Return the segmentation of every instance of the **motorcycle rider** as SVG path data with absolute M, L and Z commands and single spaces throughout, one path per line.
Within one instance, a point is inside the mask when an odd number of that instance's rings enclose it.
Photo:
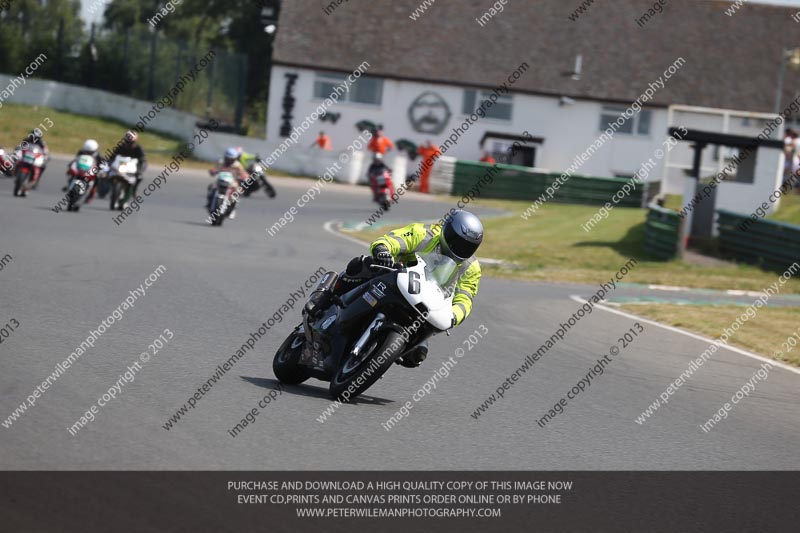
M 383 156 L 380 152 L 376 152 L 373 157 L 373 161 L 368 169 L 368 175 L 369 183 L 373 193 L 373 200 L 378 201 L 377 194 L 378 196 L 378 189 L 374 181 L 374 177 L 382 175 L 386 170 L 391 173 L 391 169 L 384 163 Z M 392 181 L 389 179 L 390 195 L 395 193 Z
M 116 156 L 136 158 L 137 162 L 136 182 L 134 186 L 133 191 L 130 197 L 135 197 L 139 185 L 142 180 L 142 176 L 147 166 L 146 155 L 142 147 L 138 142 L 138 134 L 133 131 L 127 131 L 124 136 L 124 142 L 116 147 L 109 156 L 109 161 L 112 162 Z
M 82 146 L 73 159 L 68 165 L 68 167 L 82 155 L 87 155 L 93 157 L 95 161 L 96 168 L 98 168 L 105 162 L 99 150 L 99 143 L 93 139 L 87 139 Z M 95 182 L 92 182 L 92 187 L 83 204 L 88 204 L 94 197 L 96 189 Z M 63 193 L 67 190 L 71 177 L 68 172 L 67 177 L 67 184 L 62 189 Z
M 24 186 L 20 192 L 20 196 L 26 196 L 29 189 L 36 189 L 40 179 L 46 169 L 49 158 L 49 150 L 46 142 L 43 138 L 43 133 L 38 128 L 34 128 L 19 144 L 15 150 L 19 151 L 28 147 L 35 146 L 39 146 L 44 154 L 44 163 L 37 173 L 35 173 L 31 182 L 30 187 Z
M 237 148 L 239 155 L 238 160 L 245 169 L 248 179 L 253 173 L 255 164 L 261 161 L 260 155 L 256 154 L 245 153 L 241 148 Z M 262 171 L 258 174 L 258 178 L 265 189 L 265 193 L 271 198 L 276 196 L 275 191 L 271 184 L 266 180 L 266 171 L 265 166 L 261 163 Z
M 210 169 L 209 173 L 212 177 L 216 177 L 219 173 L 224 171 L 232 174 L 234 179 L 234 188 L 238 191 L 240 186 L 240 182 L 247 179 L 248 175 L 243 165 L 240 160 L 241 152 L 238 148 L 230 147 L 224 152 L 223 157 L 214 168 Z M 215 192 L 215 181 L 208 185 L 207 196 L 206 209 L 210 209 L 212 198 Z M 239 200 L 234 198 L 233 207 L 229 216 L 230 219 L 234 219 Z
M 457 279 L 452 304 L 452 327 L 460 325 L 469 315 L 472 309 L 474 299 L 478 292 L 481 275 L 481 269 L 475 254 L 483 239 L 483 227 L 479 217 L 467 211 L 453 209 L 437 224 L 414 223 L 392 231 L 374 241 L 370 246 L 374 263 L 391 268 L 397 260 L 404 262 L 413 258 L 415 253 L 427 253 L 438 247 L 442 254 L 454 260 L 458 266 Z M 345 270 L 340 275 L 333 292 L 335 296 L 340 296 L 369 280 L 376 273 L 365 266 L 364 261 L 368 256 L 360 256 L 350 261 Z M 409 368 L 417 367 L 428 356 L 428 342 L 422 342 L 405 353 L 397 363 Z

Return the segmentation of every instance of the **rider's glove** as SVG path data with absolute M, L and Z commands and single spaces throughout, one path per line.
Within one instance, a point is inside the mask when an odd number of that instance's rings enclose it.
M 387 247 L 383 245 L 379 245 L 374 248 L 373 253 L 373 257 L 375 258 L 376 264 L 386 267 L 392 267 L 394 264 L 394 259 L 392 255 L 389 251 Z

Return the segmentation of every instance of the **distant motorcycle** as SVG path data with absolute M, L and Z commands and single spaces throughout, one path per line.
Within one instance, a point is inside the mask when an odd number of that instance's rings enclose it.
M 43 166 L 44 167 L 46 158 L 43 149 L 37 145 L 31 145 L 17 152 L 17 163 L 14 171 L 15 177 L 14 196 L 26 196 L 28 190 L 35 187 L 41 176 Z
M 0 174 L 4 175 L 8 177 L 13 177 L 13 172 L 15 167 L 14 163 L 14 159 L 12 155 L 7 153 L 1 146 L 0 148 Z
M 235 181 L 233 176 L 230 172 L 220 171 L 217 175 L 208 209 L 210 216 L 210 224 L 214 226 L 221 226 L 225 218 L 229 217 L 235 206 L 233 195 L 235 189 L 234 185 Z
M 377 169 L 370 168 L 369 175 L 369 181 L 373 196 L 373 200 L 381 206 L 385 211 L 389 211 L 390 205 L 390 199 L 394 193 L 394 188 L 391 175 L 391 171 L 388 167 L 384 166 Z
M 69 183 L 67 189 L 68 211 L 78 211 L 80 208 L 80 201 L 86 198 L 89 194 L 91 190 L 96 184 L 96 178 L 101 171 L 94 156 L 83 154 L 69 164 L 68 169 Z
M 108 175 L 110 182 L 110 210 L 124 210 L 126 204 L 129 200 L 136 182 L 136 177 L 138 169 L 138 160 L 134 158 L 121 156 L 117 155 L 112 162 Z
M 263 167 L 259 163 L 255 163 L 247 169 L 248 174 L 253 178 L 242 183 L 243 193 L 244 197 L 249 197 L 254 192 L 258 190 L 263 186 L 268 197 L 273 198 L 276 196 L 276 191 L 268 181 L 266 177 L 266 173 Z M 260 156 L 256 156 L 259 160 Z

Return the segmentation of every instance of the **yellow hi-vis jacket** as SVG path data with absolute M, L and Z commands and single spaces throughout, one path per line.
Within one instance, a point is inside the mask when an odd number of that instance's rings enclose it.
M 422 254 L 432 251 L 440 242 L 441 225 L 432 224 L 413 223 L 407 226 L 392 231 L 374 241 L 369 248 L 371 253 L 378 244 L 383 244 L 397 260 L 403 261 L 414 257 L 414 252 Z M 453 299 L 453 312 L 456 319 L 456 325 L 461 324 L 471 312 L 473 304 L 473 298 L 477 295 L 481 276 L 481 269 L 478 261 L 474 256 L 459 264 L 458 279 Z

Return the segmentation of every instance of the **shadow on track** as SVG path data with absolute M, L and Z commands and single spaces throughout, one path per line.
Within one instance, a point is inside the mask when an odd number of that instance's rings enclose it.
M 245 376 L 240 376 L 241 379 L 257 386 L 274 390 L 280 390 L 282 386 L 284 392 L 306 397 L 323 399 L 327 401 L 332 401 L 327 388 L 305 384 L 296 386 L 290 385 L 281 385 L 277 379 L 260 378 Z M 368 405 L 388 405 L 396 402 L 393 400 L 384 398 L 361 395 L 349 402 L 350 404 L 359 405 L 363 404 Z

